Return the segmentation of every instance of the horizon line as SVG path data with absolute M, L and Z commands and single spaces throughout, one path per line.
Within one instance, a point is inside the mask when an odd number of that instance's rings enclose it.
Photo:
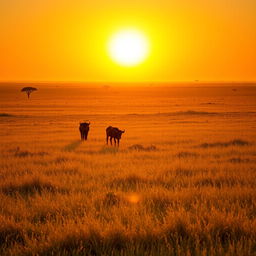
M 121 83 L 125 84 L 136 83 L 147 84 L 145 83 L 152 84 L 159 83 L 163 84 L 168 83 L 188 83 L 199 84 L 206 83 L 211 84 L 209 83 L 216 84 L 221 84 L 225 83 L 232 84 L 237 84 L 242 83 L 251 84 L 256 83 L 256 79 L 255 81 L 251 80 L 204 80 L 196 80 L 180 81 L 182 80 L 176 81 L 127 81 L 89 81 L 91 80 L 85 81 L 75 81 L 69 80 L 71 81 L 65 80 L 66 81 L 58 80 L 17 80 L 13 81 L 9 80 L 0 80 L 0 84 L 5 83 L 17 83 L 15 84 L 24 83 L 63 83 L 65 84 L 70 83 L 74 83 L 78 84 L 83 83 L 95 83 L 93 84 L 106 83 L 106 84 L 110 83 L 114 84 Z

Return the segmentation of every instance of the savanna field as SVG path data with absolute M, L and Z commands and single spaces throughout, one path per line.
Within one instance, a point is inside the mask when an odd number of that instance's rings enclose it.
M 30 99 L 20 91 L 26 84 L 0 84 L 0 255 L 164 255 L 238 255 L 245 256 L 256 255 L 256 85 L 241 84 L 225 85 L 203 84 L 194 85 L 179 84 L 171 85 L 165 84 L 139 85 L 57 84 L 33 84 L 39 90 L 32 93 Z M 107 146 L 105 130 L 110 125 L 125 130 L 118 148 Z M 79 123 L 87 120 L 91 122 L 88 141 L 80 141 Z

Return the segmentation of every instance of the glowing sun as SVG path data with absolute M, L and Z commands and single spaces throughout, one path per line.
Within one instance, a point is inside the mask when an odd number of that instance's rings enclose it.
M 126 66 L 134 66 L 139 64 L 145 60 L 149 53 L 149 43 L 147 39 L 143 34 L 142 32 L 135 30 L 123 30 L 115 34 L 110 38 L 108 46 L 108 50 L 111 58 L 116 62 L 121 65 Z

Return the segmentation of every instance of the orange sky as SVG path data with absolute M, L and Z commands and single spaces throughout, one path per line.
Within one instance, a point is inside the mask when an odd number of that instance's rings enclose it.
M 256 0 L 126 0 L 96 0 L 92 1 L 84 0 L 0 0 L 0 81 L 192 81 L 196 80 L 213 81 L 256 81 Z M 145 62 L 135 67 L 122 67 L 114 63 L 109 57 L 106 48 L 108 40 L 115 31 L 124 28 L 133 28 L 141 30 L 149 38 L 151 46 L 151 54 Z

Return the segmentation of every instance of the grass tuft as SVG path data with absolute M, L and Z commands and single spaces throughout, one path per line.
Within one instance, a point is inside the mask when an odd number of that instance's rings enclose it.
M 118 153 L 119 149 L 116 147 L 109 147 L 105 146 L 103 147 L 99 150 L 100 155 L 101 154 L 114 154 Z
M 7 113 L 0 113 L 0 117 L 12 117 L 15 116 Z
M 182 111 L 176 112 L 177 114 L 182 115 L 215 115 L 218 113 L 214 112 L 198 111 L 190 110 L 186 110 L 188 111 Z
M 103 203 L 105 207 L 106 206 L 107 207 L 112 206 L 119 205 L 120 201 L 120 197 L 113 192 L 109 192 L 105 195 Z
M 125 177 L 120 178 L 116 178 L 111 182 L 109 183 L 110 187 L 121 188 L 119 189 L 126 190 L 135 189 L 140 186 L 151 183 L 149 182 L 151 181 L 147 179 L 138 175 L 134 174 L 131 174 Z
M 49 155 L 48 153 L 43 151 L 37 152 L 32 152 L 25 150 L 21 150 L 20 147 L 16 147 L 16 148 L 8 150 L 9 153 L 13 153 L 14 156 L 17 157 L 23 158 L 24 157 L 42 156 Z
M 235 163 L 239 163 L 237 164 L 242 163 L 247 163 L 251 161 L 250 159 L 246 158 L 245 159 L 239 158 L 232 158 L 228 160 L 228 162 Z
M 234 139 L 234 140 L 226 142 L 207 143 L 200 144 L 199 147 L 203 148 L 220 147 L 238 146 L 247 146 L 251 144 L 250 142 L 244 140 L 238 139 Z
M 66 157 L 57 157 L 54 161 L 56 164 L 60 164 L 68 162 L 69 159 Z
M 182 151 L 183 152 L 178 152 L 180 153 L 176 154 L 176 157 L 181 158 L 194 158 L 199 157 L 199 154 L 194 152 L 190 152 Z
M 137 144 L 135 144 L 133 145 L 129 147 L 128 146 L 128 150 L 143 151 L 149 152 L 150 151 L 156 151 L 157 149 L 157 147 L 153 145 L 146 147 L 142 146 L 144 145 Z
M 41 193 L 46 192 L 55 193 L 59 191 L 65 192 L 63 191 L 65 190 L 57 188 L 56 186 L 47 181 L 44 181 L 38 178 L 35 178 L 28 181 L 24 181 L 23 183 L 14 184 L 12 183 L 1 188 L 1 190 L 4 194 L 12 196 L 19 194 L 23 196 L 31 196 L 37 193 L 39 194 L 43 194 Z
M 175 176 L 178 177 L 185 177 L 183 176 L 187 177 L 191 177 L 197 174 L 195 173 L 198 172 L 194 170 L 186 169 L 179 168 L 175 170 Z

